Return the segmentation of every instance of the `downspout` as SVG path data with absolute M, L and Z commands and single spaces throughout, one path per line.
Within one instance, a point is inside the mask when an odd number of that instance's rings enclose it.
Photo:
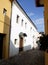
M 11 29 L 11 25 L 12 13 L 12 9 L 13 1 L 11 1 L 11 8 L 10 19 L 10 23 L 9 34 L 9 42 L 8 53 L 8 59 L 10 56 L 10 41 Z

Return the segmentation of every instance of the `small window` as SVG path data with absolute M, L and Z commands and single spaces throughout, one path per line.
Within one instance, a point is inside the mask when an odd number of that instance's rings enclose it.
M 22 18 L 21 25 L 22 27 L 23 25 L 23 20 Z
M 26 44 L 26 39 L 24 41 Z
M 35 37 L 33 34 L 33 39 Z
M 18 24 L 19 19 L 19 15 L 17 15 L 17 19 L 16 21 Z
M 25 28 L 27 28 L 27 23 L 25 23 Z
M 7 10 L 4 8 L 3 9 L 3 14 L 6 15 Z
M 32 28 L 32 26 L 30 29 L 31 32 Z
M 34 29 L 33 30 L 34 32 Z
M 14 42 L 15 45 L 17 43 L 17 39 L 15 39 Z

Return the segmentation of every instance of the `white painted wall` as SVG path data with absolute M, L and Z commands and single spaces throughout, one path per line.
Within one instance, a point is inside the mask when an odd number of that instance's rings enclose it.
M 23 47 L 24 51 L 34 48 L 33 47 L 33 45 L 35 49 L 37 46 L 36 42 L 38 33 L 36 29 L 32 23 L 30 21 L 24 12 L 16 2 L 16 5 L 13 1 L 12 9 L 12 13 L 11 24 L 11 28 L 10 41 L 10 56 L 12 56 L 19 53 L 19 33 L 22 32 L 27 34 L 27 37 L 24 37 L 24 42 L 22 43 L 24 43 L 23 45 L 24 49 Z M 18 14 L 19 16 L 19 21 L 20 22 L 16 23 L 17 18 L 16 20 Z M 21 22 L 22 18 L 24 21 L 23 22 L 23 26 L 21 26 Z M 14 45 L 14 40 L 17 39 L 17 43 L 15 44 Z M 25 23 L 27 23 L 27 27 L 25 29 Z M 32 30 L 29 29 L 32 27 Z M 34 35 L 34 39 L 33 37 Z M 25 40 L 26 38 L 26 42 Z M 33 42 L 34 40 L 34 44 Z

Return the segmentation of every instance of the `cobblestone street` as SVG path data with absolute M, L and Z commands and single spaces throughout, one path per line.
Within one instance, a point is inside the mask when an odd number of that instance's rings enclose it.
M 19 54 L 15 56 L 8 59 L 9 60 L 4 60 L 0 61 L 0 65 L 45 65 L 45 59 L 44 52 L 39 50 L 28 50 L 30 51 L 22 52 Z

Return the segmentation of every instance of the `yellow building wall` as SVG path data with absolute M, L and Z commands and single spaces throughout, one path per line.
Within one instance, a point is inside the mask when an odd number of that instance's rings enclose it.
M 45 50 L 45 65 L 48 65 L 48 54 Z
M 47 36 L 48 32 L 48 0 L 44 0 L 44 19 L 45 29 L 45 33 Z M 45 53 L 45 65 L 48 65 L 48 54 L 46 50 Z
M 11 1 L 9 0 L 0 0 L 0 33 L 5 34 L 5 36 L 3 42 L 3 53 L 2 51 L 3 54 L 2 55 L 4 59 L 8 58 L 9 54 L 9 35 L 10 23 L 11 10 Z M 3 9 L 5 8 L 7 11 L 5 16 L 3 13 Z
M 44 0 L 44 17 L 45 23 L 44 21 L 45 25 L 45 34 L 48 34 L 48 0 Z

